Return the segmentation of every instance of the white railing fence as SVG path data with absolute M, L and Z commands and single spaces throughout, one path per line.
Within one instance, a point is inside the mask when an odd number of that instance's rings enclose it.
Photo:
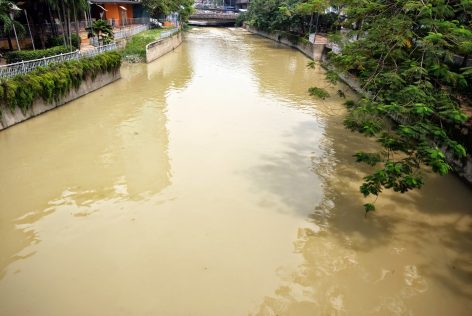
M 146 52 L 153 47 L 157 45 L 164 39 L 172 36 L 180 31 L 180 29 L 178 28 L 174 28 L 165 31 L 161 31 L 159 39 L 156 40 L 146 45 Z
M 137 34 L 147 30 L 150 28 L 149 24 L 144 24 L 146 25 L 130 26 L 124 27 L 120 30 L 114 31 L 114 40 L 118 40 L 130 37 Z M 97 37 L 96 36 L 89 39 L 89 43 L 94 46 L 99 46 L 99 42 Z
M 19 62 L 0 66 L 0 78 L 10 78 L 20 74 L 25 74 L 30 72 L 34 70 L 39 67 L 44 67 L 50 64 L 55 63 L 73 60 L 78 60 L 82 58 L 92 57 L 105 52 L 116 50 L 117 46 L 115 42 L 110 44 L 102 46 L 96 47 L 92 49 L 84 51 L 76 51 L 64 54 L 57 55 L 34 60 Z
M 178 28 L 174 28 L 172 29 L 168 29 L 170 30 L 163 31 L 160 33 L 160 37 L 161 39 L 165 38 L 170 37 L 175 34 L 179 32 L 179 29 Z
M 128 18 L 124 20 L 119 21 L 121 20 L 110 19 L 106 20 L 107 24 L 114 27 L 122 27 L 130 25 L 142 24 L 143 25 L 148 24 L 150 23 L 150 19 L 149 17 L 145 17 L 143 18 Z
M 127 38 L 147 30 L 149 29 L 149 25 L 147 24 L 145 25 L 141 25 L 133 27 L 127 28 L 114 32 L 114 37 L 116 40 L 124 38 Z

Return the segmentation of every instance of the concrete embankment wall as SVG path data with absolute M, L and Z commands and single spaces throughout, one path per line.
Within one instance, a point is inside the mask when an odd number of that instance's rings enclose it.
M 21 122 L 39 115 L 43 113 L 65 104 L 115 81 L 121 78 L 120 71 L 116 72 L 107 72 L 98 74 L 95 79 L 89 78 L 81 83 L 78 89 L 71 88 L 73 89 L 71 91 L 57 101 L 53 101 L 52 103 L 48 103 L 41 98 L 36 99 L 30 109 L 23 113 L 20 108 L 16 108 L 12 111 L 3 105 L 0 105 L 1 114 L 0 123 L 0 130 L 1 130 Z
M 182 32 L 180 32 L 168 38 L 160 39 L 151 43 L 146 46 L 146 62 L 149 63 L 168 53 L 172 51 L 182 43 Z
M 316 61 L 321 61 L 325 48 L 325 44 L 313 44 L 309 42 L 307 43 L 293 43 L 290 39 L 286 37 L 286 35 L 280 32 L 267 33 L 267 32 L 260 31 L 252 27 L 246 25 L 245 29 L 252 33 L 268 38 L 283 44 L 299 50 L 301 52 L 308 57 Z
M 311 59 L 317 61 L 326 61 L 326 55 L 327 51 L 325 48 L 326 44 L 294 44 L 291 42 L 279 32 L 270 33 L 263 32 L 246 25 L 244 28 L 250 32 L 284 44 L 296 49 L 297 49 Z M 452 152 L 446 150 L 446 155 L 448 162 L 453 168 L 456 174 L 468 183 L 472 185 L 472 156 L 471 149 L 467 148 L 468 154 L 466 158 L 460 159 L 455 159 Z M 344 74 L 339 74 L 342 81 L 353 90 L 359 94 L 369 96 L 361 87 L 357 78 L 353 76 Z M 469 136 L 472 131 L 468 130 Z

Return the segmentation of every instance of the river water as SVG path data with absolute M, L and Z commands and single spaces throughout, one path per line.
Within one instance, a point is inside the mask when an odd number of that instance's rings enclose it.
M 469 315 L 472 308 L 472 191 L 453 176 L 431 177 L 423 190 L 402 195 L 386 193 L 377 202 L 377 213 L 364 217 L 358 185 L 368 170 L 352 161 L 354 151 L 376 148 L 374 141 L 344 130 L 342 121 L 345 110 L 335 92 L 346 87 L 333 87 L 324 81 L 322 69 L 307 69 L 308 59 L 299 52 L 238 29 L 196 28 L 189 32 L 182 46 L 150 65 L 123 65 L 121 80 L 55 110 L 0 132 L 0 315 L 6 315 L 325 315 Z M 333 96 L 323 101 L 307 97 L 307 88 L 314 84 L 326 87 Z

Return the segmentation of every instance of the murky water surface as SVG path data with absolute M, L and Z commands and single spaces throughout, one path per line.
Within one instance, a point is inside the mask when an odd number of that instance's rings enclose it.
M 324 83 L 322 71 L 306 69 L 307 59 L 300 53 L 238 29 L 196 29 L 188 33 L 184 45 L 151 65 L 123 65 L 121 80 L 72 103 L 0 133 L 0 315 L 355 315 L 469 315 L 472 308 L 472 192 L 454 177 L 431 178 L 424 190 L 406 195 L 386 194 L 377 202 L 378 212 L 365 219 L 358 187 L 366 171 L 352 161 L 353 151 L 375 147 L 370 139 L 347 132 L 342 125 L 344 110 L 337 96 L 320 102 L 307 97 L 307 88 L 314 83 L 328 88 L 335 96 L 337 88 Z

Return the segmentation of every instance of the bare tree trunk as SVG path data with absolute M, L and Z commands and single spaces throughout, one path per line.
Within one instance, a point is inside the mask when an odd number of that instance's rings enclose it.
M 57 33 L 57 31 L 55 21 L 55 19 L 53 17 L 50 5 L 48 5 L 49 21 L 50 19 L 52 35 L 55 36 L 59 35 Z
M 312 12 L 310 19 L 308 33 L 309 37 L 310 36 L 312 27 L 313 18 L 314 14 Z
M 44 49 L 46 48 L 46 32 L 44 27 L 42 26 L 41 26 L 39 31 L 38 34 L 39 32 L 39 37 L 41 45 L 41 48 Z
M 8 32 L 7 37 L 7 39 L 9 47 L 9 50 L 13 51 L 11 50 L 13 50 L 13 46 L 10 34 Z
M 70 10 L 68 10 L 67 13 L 67 29 L 68 33 L 69 45 L 72 51 L 72 42 L 71 29 L 71 25 Z
M 65 28 L 65 21 L 66 17 L 65 16 L 65 12 L 64 3 L 62 2 L 61 1 L 62 5 L 62 22 L 61 20 L 60 23 L 62 28 L 63 36 L 64 46 L 67 47 L 67 40 L 66 38 L 67 36 Z M 58 10 L 60 18 L 60 21 L 61 19 L 61 17 L 60 10 Z
M 79 50 L 81 45 L 80 28 L 79 21 L 78 19 L 76 7 L 75 2 L 73 5 L 73 12 L 75 24 L 75 30 L 77 37 L 79 41 L 78 46 Z

